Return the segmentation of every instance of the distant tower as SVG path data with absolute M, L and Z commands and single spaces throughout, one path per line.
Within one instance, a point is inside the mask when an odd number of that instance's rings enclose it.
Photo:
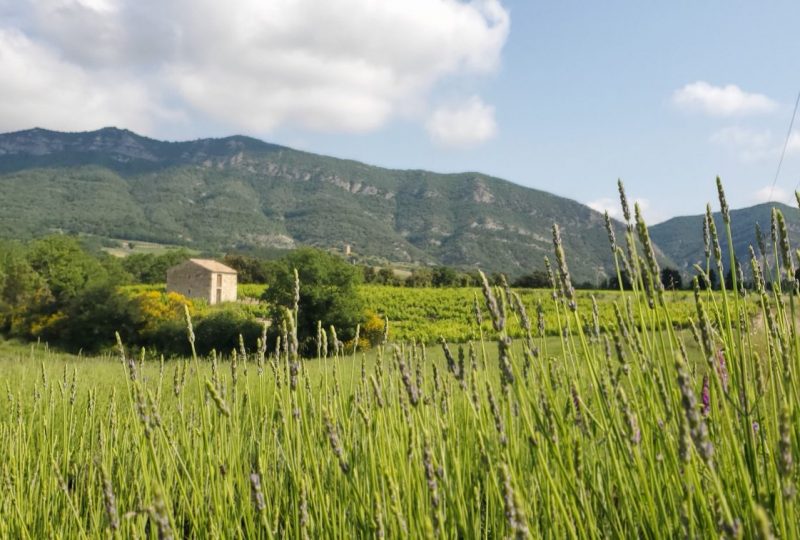
M 344 248 L 344 252 L 345 256 L 349 257 L 351 254 L 351 245 L 349 244 L 345 244 Z

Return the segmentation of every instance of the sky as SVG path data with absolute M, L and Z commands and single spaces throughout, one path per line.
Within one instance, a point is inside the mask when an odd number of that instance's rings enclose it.
M 580 201 L 619 217 L 615 182 L 621 177 L 631 198 L 639 201 L 648 223 L 703 212 L 706 201 L 716 205 L 715 176 L 722 177 L 730 205 L 736 209 L 772 199 L 792 204 L 800 177 L 800 118 L 789 132 L 800 83 L 800 43 L 796 30 L 800 7 L 797 1 L 747 2 L 743 1 L 599 2 L 512 0 L 37 0 L 0 0 L 0 133 L 38 127 L 67 131 L 85 131 L 113 125 L 159 139 L 182 140 L 242 134 L 300 149 L 395 168 L 448 172 L 477 171 Z

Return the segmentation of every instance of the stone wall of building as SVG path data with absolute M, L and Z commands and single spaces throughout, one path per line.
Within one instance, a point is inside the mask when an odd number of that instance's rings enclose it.
M 205 299 L 210 304 L 214 303 L 215 298 L 212 295 L 212 273 L 206 269 L 200 267 L 188 262 L 172 268 L 167 273 L 167 286 L 166 288 L 168 292 L 176 292 L 189 298 Z
M 237 301 L 237 273 L 222 272 L 209 269 L 203 265 L 210 262 L 212 268 L 222 266 L 212 261 L 201 261 L 195 262 L 191 260 L 167 270 L 167 292 L 176 292 L 190 298 L 204 299 L 211 305 L 223 302 Z
M 212 295 L 214 299 L 213 303 L 222 302 L 237 301 L 237 275 L 228 273 L 212 273 Z

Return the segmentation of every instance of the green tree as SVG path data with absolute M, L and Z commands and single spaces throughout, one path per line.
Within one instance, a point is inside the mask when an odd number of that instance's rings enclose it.
M 611 290 L 619 290 L 620 288 L 619 276 L 614 273 L 604 284 L 604 288 Z M 625 290 L 632 290 L 632 284 L 630 276 L 627 271 L 623 270 L 620 273 L 622 281 L 622 288 Z
M 432 286 L 433 275 L 431 269 L 427 268 L 418 268 L 413 270 L 411 275 L 405 280 L 405 285 L 408 287 L 428 287 Z
M 7 278 L 2 294 L 4 306 L 3 330 L 18 337 L 41 338 L 69 349 L 95 351 L 113 343 L 115 330 L 127 337 L 134 336 L 136 326 L 129 299 L 118 292 L 116 286 L 121 276 L 111 260 L 102 261 L 88 253 L 76 238 L 65 236 L 51 236 L 33 242 L 21 251 L 17 250 L 4 256 L 4 268 L 12 270 L 13 280 Z
M 105 252 L 102 251 L 92 254 L 98 260 L 105 270 L 110 281 L 119 284 L 129 284 L 133 283 L 133 276 L 124 268 L 124 258 L 113 256 Z
M 377 272 L 376 282 L 381 284 L 388 285 L 399 285 L 399 281 L 395 275 L 394 271 L 390 268 L 382 268 Z
M 190 258 L 189 252 L 184 249 L 176 249 L 159 255 L 149 254 L 133 254 L 123 259 L 122 264 L 123 268 L 132 276 L 132 282 L 137 283 L 149 284 L 164 283 L 166 280 L 166 273 L 169 268 L 178 264 Z
M 661 270 L 660 279 L 665 289 L 670 290 L 680 290 L 682 287 L 682 277 L 679 271 L 673 268 L 666 267 Z
M 265 292 L 262 298 L 272 305 L 273 329 L 279 328 L 279 321 L 283 319 L 284 308 L 292 308 L 295 296 L 295 286 L 294 269 L 298 272 L 300 284 L 299 291 L 299 311 L 297 325 L 298 338 L 304 353 L 314 351 L 317 326 L 319 320 L 326 329 L 331 325 L 335 326 L 339 340 L 346 341 L 354 337 L 356 326 L 364 320 L 364 305 L 358 294 L 357 288 L 362 276 L 358 268 L 349 264 L 337 256 L 312 248 L 300 248 L 278 261 L 274 280 Z
M 61 309 L 63 316 L 54 324 L 43 329 L 41 337 L 73 351 L 82 350 L 86 352 L 96 352 L 113 345 L 117 331 L 125 343 L 135 342 L 139 335 L 140 323 L 136 306 L 129 297 L 119 292 L 116 287 L 107 282 L 87 287 L 69 300 Z
M 512 283 L 512 287 L 529 288 L 550 288 L 549 278 L 546 272 L 542 270 L 534 270 L 533 272 L 521 276 L 515 279 Z
M 478 273 L 466 272 L 464 273 L 460 273 L 458 279 L 458 286 L 463 287 L 472 287 L 480 285 L 480 279 Z
M 719 290 L 719 279 L 717 274 L 714 269 L 709 269 L 708 274 L 708 282 L 705 278 L 703 274 L 698 274 L 699 289 L 704 290 L 710 288 L 713 290 Z
M 367 265 L 362 267 L 363 282 L 368 284 L 375 283 L 377 279 L 377 270 L 372 266 Z
M 239 283 L 259 283 L 261 284 L 269 282 L 273 273 L 272 268 L 272 263 L 259 258 L 246 255 L 236 254 L 226 254 L 223 259 L 223 263 L 237 270 Z
M 44 279 L 56 303 L 62 303 L 71 298 L 91 283 L 96 283 L 108 281 L 108 272 L 98 260 L 85 252 L 78 241 L 74 238 L 66 236 L 51 236 L 33 242 L 29 249 L 27 258 L 31 268 Z
M 28 311 L 32 305 L 38 304 L 41 300 L 50 296 L 46 283 L 33 269 L 27 259 L 27 251 L 24 246 L 15 242 L 4 242 L 0 247 L 0 272 L 4 277 L 0 286 L 0 332 L 16 336 L 25 336 L 27 327 Z
M 445 266 L 436 266 L 432 272 L 432 285 L 436 287 L 450 287 L 458 285 L 458 273 L 452 268 Z
M 236 306 L 226 306 L 223 310 L 211 312 L 207 317 L 201 319 L 195 328 L 196 342 L 196 350 L 201 354 L 207 354 L 213 349 L 225 354 L 229 353 L 234 349 L 238 349 L 239 337 L 241 335 L 247 348 L 255 349 L 257 340 L 262 335 L 262 325 L 247 313 Z

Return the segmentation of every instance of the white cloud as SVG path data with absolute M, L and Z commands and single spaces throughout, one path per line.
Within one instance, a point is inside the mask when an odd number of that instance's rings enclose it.
M 608 212 L 610 217 L 619 220 L 624 220 L 619 198 L 602 197 L 586 203 L 586 205 L 600 213 Z M 653 224 L 663 219 L 662 214 L 652 208 L 649 200 L 644 198 L 629 199 L 631 215 L 634 220 L 634 204 L 638 204 L 645 220 L 648 225 Z
M 0 87 L 0 130 L 9 131 L 30 128 L 36 126 L 67 130 L 95 129 L 107 125 L 118 125 L 147 132 L 152 120 L 162 112 L 151 104 L 152 96 L 141 82 L 113 74 L 90 73 L 78 66 L 62 61 L 54 51 L 32 41 L 19 32 L 0 29 L 0 72 L 4 74 Z
M 766 147 L 770 145 L 771 141 L 771 134 L 769 130 L 758 131 L 738 126 L 730 126 L 719 130 L 713 134 L 710 139 L 712 143 L 720 144 L 751 147 Z
M 367 0 L 239 0 L 223 3 L 211 0 L 27 0 L 2 10 L 4 17 L 37 51 L 45 51 L 59 67 L 59 78 L 68 88 L 102 76 L 112 80 L 138 81 L 154 110 L 166 108 L 253 133 L 266 133 L 282 125 L 318 131 L 361 132 L 375 130 L 394 117 L 424 110 L 429 91 L 450 76 L 490 74 L 497 66 L 509 31 L 510 17 L 500 0 L 406 0 L 402 2 Z M 13 44 L 13 53 L 29 66 L 23 71 L 5 71 L 0 90 L 8 85 L 8 79 L 49 77 L 42 65 L 25 61 L 30 49 Z M 82 101 L 79 96 L 56 98 L 52 89 L 33 88 L 27 99 L 48 111 Z M 125 93 L 113 95 L 120 110 L 130 108 Z M 0 115 L 0 130 L 9 128 L 8 112 Z M 132 103 L 139 110 L 138 96 Z
M 603 213 L 608 212 L 609 216 L 615 219 L 622 219 L 622 211 L 620 207 L 619 199 L 615 199 L 607 197 L 603 197 L 586 203 L 588 206 L 598 212 Z
M 758 130 L 737 126 L 730 126 L 721 129 L 712 134 L 709 140 L 713 143 L 727 149 L 738 157 L 742 162 L 749 163 L 764 161 L 771 161 L 777 163 L 783 150 L 783 145 L 786 144 L 786 157 L 800 153 L 800 132 L 794 129 L 787 140 L 782 137 L 777 137 L 769 130 Z
M 426 126 L 429 135 L 434 142 L 442 146 L 453 148 L 469 148 L 480 144 L 494 137 L 498 133 L 494 113 L 494 107 L 487 105 L 477 96 L 473 96 L 462 102 L 443 106 L 436 109 L 431 115 Z
M 750 163 L 765 160 L 777 159 L 781 149 L 777 145 L 772 134 L 769 130 L 758 130 L 737 126 L 731 126 L 720 129 L 711 135 L 710 142 L 727 149 L 745 163 Z
M 722 117 L 771 112 L 777 108 L 777 103 L 765 95 L 746 92 L 736 85 L 714 86 L 704 81 L 699 81 L 685 85 L 673 93 L 672 102 L 679 108 L 691 111 L 698 111 L 709 115 Z
M 793 206 L 797 204 L 794 194 L 789 192 L 778 186 L 774 186 L 774 190 L 771 186 L 764 186 L 752 194 L 751 199 L 753 203 L 778 202 Z
M 800 134 L 797 130 L 793 130 L 788 139 L 786 143 L 786 153 L 787 155 L 800 153 Z

